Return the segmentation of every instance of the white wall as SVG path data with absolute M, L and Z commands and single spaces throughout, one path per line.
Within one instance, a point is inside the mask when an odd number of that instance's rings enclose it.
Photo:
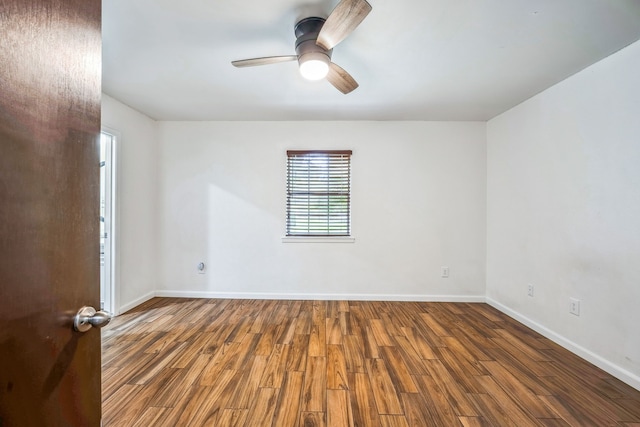
M 598 63 L 488 122 L 487 129 L 488 156 L 487 273 L 487 296 L 493 304 L 523 320 L 636 387 L 640 387 L 640 41 Z M 569 297 L 581 299 L 580 317 L 569 314 Z M 534 284 L 534 298 L 527 297 L 527 284 Z
M 483 300 L 485 288 L 486 160 L 485 123 L 367 122 L 160 122 L 160 225 L 160 295 L 276 297 L 285 298 L 354 298 Z M 286 149 L 352 149 L 352 226 L 355 243 L 283 243 L 286 193 Z M 198 275 L 195 266 L 201 260 L 207 263 L 206 275 Z M 440 266 L 449 266 L 451 276 L 447 280 L 440 277 Z
M 148 117 L 132 109 L 103 93 L 102 100 L 102 125 L 117 132 L 116 151 L 116 223 L 115 228 L 116 266 L 114 312 L 118 313 L 127 310 L 152 296 L 157 286 L 157 148 L 156 144 L 157 132 L 157 123 Z

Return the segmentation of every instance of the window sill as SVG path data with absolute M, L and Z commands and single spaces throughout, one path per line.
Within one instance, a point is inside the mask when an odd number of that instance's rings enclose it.
M 302 236 L 282 236 L 282 243 L 355 243 L 355 237 L 339 236 L 332 237 L 324 236 L 312 237 Z

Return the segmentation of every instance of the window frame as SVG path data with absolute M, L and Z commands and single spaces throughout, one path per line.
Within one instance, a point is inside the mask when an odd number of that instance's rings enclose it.
M 352 192 L 351 179 L 353 150 L 286 150 L 286 174 L 285 236 L 282 238 L 283 242 L 353 242 L 352 219 Z M 323 230 L 317 231 L 309 230 L 310 222 L 306 225 L 308 232 L 301 232 L 300 228 L 296 230 L 295 226 L 291 224 L 292 218 L 297 213 L 292 213 L 292 206 L 297 203 L 299 208 L 300 201 L 304 202 L 306 196 L 308 205 L 314 200 L 318 201 L 322 198 L 339 198 L 345 196 L 347 200 L 346 209 L 342 212 L 338 212 L 335 216 L 339 225 L 346 215 L 346 224 L 340 224 L 346 228 L 346 233 L 331 233 L 330 226 L 331 218 L 329 200 L 326 206 L 320 206 L 320 210 L 326 209 L 327 227 Z M 309 161 L 314 157 L 327 159 L 327 174 L 326 181 L 318 180 L 321 175 L 316 175 L 314 179 L 311 174 L 322 170 L 322 166 L 314 168 Z M 307 182 L 304 178 L 291 179 L 295 170 L 304 172 L 305 162 L 307 162 L 309 177 Z M 330 184 L 330 176 L 335 173 L 337 184 L 333 189 Z M 304 191 L 294 191 L 295 187 L 306 187 Z M 346 172 L 339 170 L 346 165 Z M 310 217 L 309 209 L 305 212 Z M 326 189 L 322 188 L 326 182 Z M 304 215 L 304 206 L 301 213 Z M 341 229 L 340 225 L 336 228 Z M 346 194 L 344 191 L 346 185 Z

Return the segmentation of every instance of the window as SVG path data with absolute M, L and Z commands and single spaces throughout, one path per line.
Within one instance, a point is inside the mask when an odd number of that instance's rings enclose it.
M 350 236 L 350 162 L 352 151 L 287 151 L 287 213 L 286 236 Z

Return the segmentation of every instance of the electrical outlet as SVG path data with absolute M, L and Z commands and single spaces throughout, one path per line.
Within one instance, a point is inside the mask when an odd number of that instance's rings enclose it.
M 448 278 L 449 276 L 449 267 L 443 266 L 441 268 L 441 277 L 444 278 Z
M 198 274 L 205 274 L 206 266 L 204 262 L 200 262 L 197 266 L 197 270 Z
M 580 316 L 580 300 L 579 300 L 575 298 L 570 298 L 569 307 L 569 312 L 574 315 L 579 316 Z
M 527 295 L 530 297 L 534 297 L 534 286 L 533 284 L 529 284 L 527 290 Z

